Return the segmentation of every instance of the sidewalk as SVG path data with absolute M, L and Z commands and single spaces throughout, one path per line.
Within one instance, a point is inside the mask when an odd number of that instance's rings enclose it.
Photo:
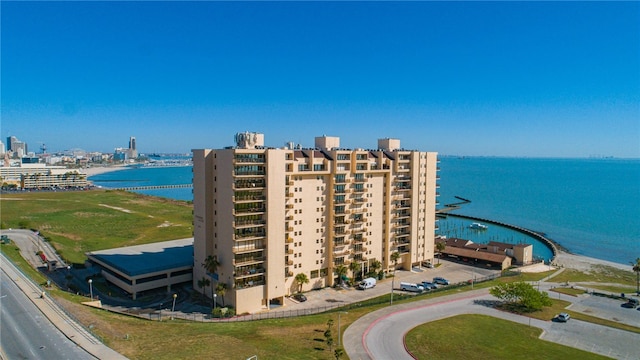
M 60 331 L 69 339 L 98 359 L 128 359 L 105 345 L 79 324 L 74 321 L 50 298 L 45 293 L 44 298 L 41 288 L 35 284 L 21 272 L 9 261 L 2 255 L 0 255 L 0 265 L 10 278 Z

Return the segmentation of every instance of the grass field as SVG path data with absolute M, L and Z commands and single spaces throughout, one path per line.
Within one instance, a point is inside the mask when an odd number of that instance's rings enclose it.
M 494 359 L 499 360 L 526 359 L 530 360 L 565 359 L 606 359 L 608 358 L 591 353 L 545 341 L 539 339 L 541 329 L 483 315 L 460 315 L 454 317 L 432 322 L 416 327 L 406 334 L 405 339 L 408 349 L 419 359 L 456 359 L 475 360 Z
M 1 224 L 3 228 L 31 228 L 39 230 L 68 262 L 82 264 L 86 258 L 85 253 L 89 251 L 191 237 L 192 233 L 192 205 L 185 202 L 175 201 L 120 191 L 93 190 L 80 192 L 42 192 L 18 194 L 3 194 L 3 200 L 0 204 Z
M 333 359 L 323 338 L 327 320 L 334 319 L 334 344 L 337 343 L 337 313 L 332 313 L 294 318 L 237 323 L 196 323 L 177 321 L 154 322 L 107 312 L 80 305 L 86 298 L 53 289 L 49 292 L 86 326 L 90 326 L 111 347 L 132 359 L 165 359 L 188 358 L 243 359 L 255 355 L 260 359 Z M 68 260 L 78 263 L 84 262 L 86 251 L 190 237 L 192 232 L 192 204 L 123 192 L 101 190 L 88 192 L 42 193 L 31 193 L 16 195 L 3 195 L 0 211 L 3 228 L 25 227 L 39 229 Z M 364 314 L 386 306 L 373 299 L 348 310 L 348 314 L 341 315 L 342 332 L 350 324 Z M 2 250 L 39 284 L 45 280 L 42 275 L 28 266 L 12 245 L 3 245 Z M 505 281 L 537 281 L 547 276 L 548 272 L 507 277 L 475 285 L 476 288 L 489 287 Z M 536 315 L 548 321 L 568 304 L 554 300 L 554 306 Z M 440 296 L 469 289 L 465 287 L 446 290 L 424 296 Z M 402 301 L 399 296 L 393 302 L 417 301 L 426 297 L 410 297 Z M 580 274 L 570 274 L 572 279 L 579 279 Z M 570 312 L 576 319 L 584 315 Z M 536 348 L 531 344 L 526 351 Z M 635 281 L 634 273 L 630 273 L 631 278 Z M 618 327 L 615 323 L 607 325 Z

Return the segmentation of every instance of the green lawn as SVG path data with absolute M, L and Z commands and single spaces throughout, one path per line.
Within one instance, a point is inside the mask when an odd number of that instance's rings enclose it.
M 538 339 L 543 330 L 484 315 L 473 315 L 461 315 L 433 322 L 416 327 L 406 334 L 405 339 L 408 349 L 419 359 L 460 359 L 471 360 L 500 359 L 511 360 L 516 359 L 539 360 L 556 359 L 560 360 L 569 359 L 607 359 L 606 357 Z
M 82 264 L 86 258 L 85 253 L 89 251 L 191 237 L 192 233 L 192 205 L 186 202 L 168 200 L 121 191 L 94 190 L 79 192 L 46 192 L 3 195 L 3 200 L 0 204 L 0 211 L 3 228 L 37 228 L 53 245 L 66 261 Z

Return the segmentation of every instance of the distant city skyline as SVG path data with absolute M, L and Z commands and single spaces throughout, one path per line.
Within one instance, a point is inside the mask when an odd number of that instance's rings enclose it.
M 233 144 L 233 133 L 247 131 L 264 133 L 266 146 L 281 147 L 288 141 L 311 148 L 316 135 L 340 136 L 344 148 L 376 148 L 375 138 L 399 138 L 403 148 L 466 156 L 570 157 L 608 156 L 623 158 L 640 158 L 640 2 L 115 2 L 2 2 L 1 21 L 1 139 L 15 135 L 36 153 L 43 142 L 51 152 L 80 148 L 89 151 L 113 152 L 114 148 L 127 146 L 132 135 L 139 153 L 187 153 L 196 148 L 219 148 Z

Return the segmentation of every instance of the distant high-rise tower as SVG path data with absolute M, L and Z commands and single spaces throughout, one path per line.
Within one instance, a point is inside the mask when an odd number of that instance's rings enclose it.
M 130 137 L 129 143 L 128 156 L 129 158 L 134 159 L 138 157 L 136 146 L 136 138 L 134 137 Z
M 28 150 L 27 148 L 27 144 L 17 139 L 18 138 L 14 136 L 10 136 L 8 137 L 7 138 L 7 150 L 11 150 L 14 154 L 14 157 L 18 157 L 19 158 L 27 154 Z

